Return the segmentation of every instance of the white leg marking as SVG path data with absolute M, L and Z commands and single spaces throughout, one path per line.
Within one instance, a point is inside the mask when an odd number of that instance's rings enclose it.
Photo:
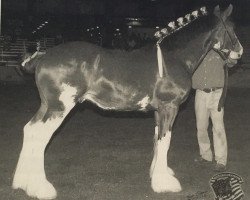
M 145 96 L 142 100 L 137 103 L 137 105 L 141 106 L 141 110 L 144 110 L 149 103 L 150 102 L 150 98 L 147 94 L 147 96 Z
M 162 192 L 177 192 L 181 191 L 181 186 L 178 180 L 174 177 L 174 173 L 172 169 L 168 167 L 167 162 L 167 155 L 170 143 L 171 136 L 171 132 L 167 132 L 165 137 L 161 138 L 161 140 L 158 140 L 158 126 L 156 129 L 157 136 L 155 141 L 154 156 L 151 166 L 150 172 L 151 178 L 151 186 L 154 191 L 159 193 Z
M 155 142 L 154 147 L 154 154 L 150 169 L 150 177 L 152 178 L 153 171 L 154 171 L 157 158 L 157 154 L 158 150 L 157 147 L 157 143 Z M 158 126 L 156 126 L 155 129 L 154 141 L 156 141 L 158 140 L 158 133 L 159 129 L 158 131 Z M 167 169 L 169 174 L 174 176 L 175 174 L 173 170 L 169 167 L 167 165 Z
M 56 190 L 53 186 L 47 179 L 45 174 L 44 165 L 44 152 L 46 147 L 54 132 L 60 125 L 69 112 L 75 105 L 74 100 L 74 96 L 76 93 L 76 89 L 65 84 L 64 83 L 63 88 L 64 89 L 59 98 L 60 101 L 64 103 L 65 109 L 62 115 L 57 117 L 48 119 L 46 122 L 40 121 L 33 123 L 30 122 L 24 126 L 24 135 L 22 151 L 21 151 L 15 173 L 12 187 L 15 189 L 22 188 L 29 196 L 38 198 L 39 199 L 52 199 L 56 198 L 57 194 Z
M 156 142 L 158 138 L 158 133 L 159 129 L 158 131 L 158 126 L 155 126 L 155 130 L 154 141 L 154 154 L 150 169 L 150 178 L 152 178 L 153 170 L 154 172 L 156 162 L 157 154 L 157 147 Z

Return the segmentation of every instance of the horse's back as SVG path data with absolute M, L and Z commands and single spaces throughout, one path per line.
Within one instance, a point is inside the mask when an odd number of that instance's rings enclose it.
M 98 46 L 87 42 L 80 41 L 78 42 L 70 42 L 58 45 L 52 48 L 48 49 L 46 53 L 43 58 L 43 64 L 47 64 L 50 67 L 57 64 L 67 62 L 70 60 L 77 60 L 88 57 L 95 54 L 101 50 L 101 47 Z
M 124 68 L 129 69 L 133 71 L 133 69 L 139 68 L 143 70 L 150 64 L 157 65 L 156 55 L 153 55 L 154 51 L 152 46 L 145 48 L 138 49 L 133 51 L 127 51 L 116 49 L 109 49 L 98 46 L 94 44 L 82 41 L 77 41 L 75 42 L 70 42 L 58 45 L 54 47 L 49 49 L 43 57 L 43 62 L 42 60 L 43 65 L 48 65 L 48 67 L 52 67 L 52 65 L 63 64 L 61 63 L 68 62 L 74 60 L 80 62 L 84 61 L 88 62 L 88 60 L 95 59 L 97 55 L 99 55 L 103 64 L 104 65 L 120 67 L 121 69 Z
M 65 71 L 69 75 L 74 72 L 79 73 L 79 67 L 87 71 L 91 71 L 96 60 L 99 57 L 100 60 L 97 67 L 100 74 L 108 79 L 113 81 L 126 83 L 133 82 L 152 82 L 156 75 L 158 69 L 156 55 L 154 55 L 153 48 L 140 49 L 128 52 L 120 50 L 108 49 L 89 43 L 80 41 L 82 42 L 73 42 L 62 44 L 48 50 L 46 54 L 43 57 L 38 68 L 38 71 L 56 71 L 62 73 L 57 73 L 57 76 L 63 75 Z
M 116 103 L 116 108 L 125 109 L 135 108 L 138 101 L 147 96 L 152 97 L 157 73 L 157 63 L 156 56 L 152 56 L 152 48 L 146 49 L 141 49 L 130 52 L 119 50 L 106 49 L 86 42 L 72 42 L 70 43 L 62 44 L 48 50 L 47 52 L 40 61 L 36 71 L 36 81 L 39 89 L 46 93 L 47 97 L 45 98 L 51 98 L 48 93 L 53 93 L 56 99 L 58 98 L 58 94 L 63 90 L 62 85 L 64 84 L 68 84 L 78 89 L 76 98 L 81 99 L 90 99 L 93 101 L 98 102 L 101 107 L 106 108 L 110 107 L 110 103 Z

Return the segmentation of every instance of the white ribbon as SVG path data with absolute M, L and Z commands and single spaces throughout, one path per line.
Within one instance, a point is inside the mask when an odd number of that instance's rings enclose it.
M 163 67 L 162 52 L 159 44 L 157 42 L 157 57 L 158 63 L 159 75 L 162 79 L 163 75 Z

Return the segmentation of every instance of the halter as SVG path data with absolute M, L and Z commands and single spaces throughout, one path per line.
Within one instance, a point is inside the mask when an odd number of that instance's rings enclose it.
M 226 62 L 224 65 L 224 85 L 222 93 L 220 98 L 219 101 L 217 110 L 220 112 L 223 106 L 224 106 L 225 100 L 227 94 L 228 80 L 228 67 Z M 229 38 L 233 48 L 235 47 L 236 41 L 235 39 L 234 42 L 228 30 L 224 21 L 221 16 L 220 14 L 219 17 L 219 18 L 222 23 L 223 26 L 225 30 L 224 39 L 225 42 L 225 34 L 227 34 Z M 230 50 L 228 49 L 227 48 L 228 52 L 226 56 L 222 48 L 218 49 L 213 48 L 220 56 L 224 61 L 227 59 L 230 53 Z
M 161 49 L 160 46 L 161 42 L 168 36 L 178 31 L 197 19 L 198 19 L 199 15 L 203 16 L 207 15 L 207 12 L 206 7 L 202 7 L 198 10 L 196 10 L 190 13 L 191 14 L 186 14 L 184 18 L 182 17 L 178 18 L 177 21 L 178 26 L 177 26 L 175 21 L 173 21 L 168 24 L 168 28 L 164 28 L 159 31 L 156 32 L 154 36 L 159 39 L 158 40 L 156 43 L 157 51 L 157 53 L 158 67 L 160 79 L 161 78 L 163 77 L 163 72 L 164 62 Z
M 236 41 L 235 39 L 234 41 L 230 34 L 223 19 L 222 18 L 220 14 L 219 17 L 219 18 L 222 23 L 222 27 L 223 26 L 225 30 L 224 37 L 224 42 L 225 40 L 226 35 L 228 36 L 233 48 L 235 47 Z M 223 60 L 226 60 L 228 56 L 230 53 L 230 49 L 219 48 L 218 49 L 213 47 L 213 50 L 217 52 Z M 227 50 L 227 52 L 226 52 L 222 50 Z
M 229 33 L 229 32 L 224 21 L 221 16 L 221 14 L 219 18 L 222 22 L 222 24 L 224 28 L 225 29 L 228 36 L 233 47 L 235 47 L 236 42 L 234 39 L 234 42 L 230 34 Z
M 209 51 L 213 49 L 215 52 L 219 54 L 221 58 L 225 61 L 228 57 L 230 53 L 230 50 L 228 49 L 218 48 L 214 48 L 214 44 L 213 46 L 211 42 L 210 45 L 207 45 L 211 47 L 207 50 L 207 51 L 199 60 L 197 64 L 198 67 L 204 59 L 208 53 Z M 226 32 L 225 31 L 224 38 L 225 41 L 225 34 L 227 34 L 228 35 L 233 47 L 235 46 L 236 42 L 237 41 L 233 40 L 225 24 L 225 23 L 222 18 L 220 14 L 219 16 L 218 16 Z M 228 52 L 223 51 L 223 50 L 227 50 Z M 232 41 L 236 41 L 234 42 Z

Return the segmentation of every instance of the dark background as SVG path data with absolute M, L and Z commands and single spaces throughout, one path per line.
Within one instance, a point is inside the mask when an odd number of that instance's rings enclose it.
M 179 193 L 156 194 L 150 189 L 150 179 L 148 173 L 152 159 L 154 124 L 153 115 L 140 114 L 123 116 L 112 113 L 105 113 L 82 104 L 75 109 L 60 128 L 47 149 L 45 165 L 48 179 L 56 188 L 58 192 L 58 200 L 161 200 L 214 199 L 214 194 L 209 185 L 209 181 L 215 173 L 210 167 L 196 166 L 193 161 L 198 154 L 198 145 L 196 137 L 196 131 L 194 111 L 194 95 L 191 95 L 178 114 L 173 129 L 173 133 L 169 155 L 169 165 L 173 168 L 183 187 L 183 191 Z M 235 78 L 230 80 L 231 85 L 229 89 L 225 109 L 225 123 L 227 134 L 229 150 L 228 170 L 242 177 L 245 182 L 241 185 L 247 200 L 250 195 L 250 176 L 249 172 L 250 164 L 250 137 L 249 133 L 250 129 L 250 94 L 249 85 L 250 81 L 249 68 L 250 59 L 249 42 L 250 30 L 247 26 L 250 19 L 250 0 L 219 1 L 209 0 L 157 0 L 153 1 L 147 0 L 81 0 L 2 0 L 2 35 L 25 38 L 30 37 L 36 38 L 49 36 L 53 37 L 61 34 L 65 38 L 75 40 L 89 28 L 99 26 L 110 35 L 115 27 L 127 28 L 127 18 L 139 18 L 143 27 L 166 26 L 168 22 L 186 14 L 201 6 L 205 5 L 211 8 L 218 4 L 223 8 L 232 3 L 234 7 L 232 19 L 242 28 L 237 30 L 241 42 L 244 47 L 244 70 Z M 36 87 L 28 82 L 18 85 L 12 84 L 7 80 L 14 80 L 17 76 L 14 66 L 2 65 L 0 73 L 0 78 L 5 80 L 0 86 L 0 123 L 0 153 L 0 199 L 13 200 L 32 200 L 21 190 L 13 190 L 11 186 L 14 172 L 22 145 L 23 127 L 30 119 L 39 107 L 40 101 Z M 39 25 L 47 20 L 49 24 L 36 33 L 31 34 Z M 5 59 L 4 52 L 12 51 L 12 41 L 10 50 L 2 51 L 1 61 Z
M 202 6 L 206 6 L 209 8 L 219 5 L 223 8 L 227 6 L 231 3 L 234 5 L 233 17 L 236 22 L 243 24 L 248 22 L 250 18 L 248 10 L 250 7 L 250 1 L 246 0 L 163 0 L 69 0 L 2 0 L 2 35 L 8 34 L 6 35 L 17 34 L 23 37 L 35 37 L 48 36 L 53 37 L 61 33 L 65 37 L 70 37 L 75 40 L 83 30 L 93 25 L 97 25 L 106 29 L 111 29 L 117 26 L 122 27 L 128 23 L 127 17 L 141 19 L 141 26 L 149 27 L 166 25 L 169 21 L 174 20 Z M 31 33 L 44 21 L 49 21 L 49 24 L 41 30 L 35 33 Z

